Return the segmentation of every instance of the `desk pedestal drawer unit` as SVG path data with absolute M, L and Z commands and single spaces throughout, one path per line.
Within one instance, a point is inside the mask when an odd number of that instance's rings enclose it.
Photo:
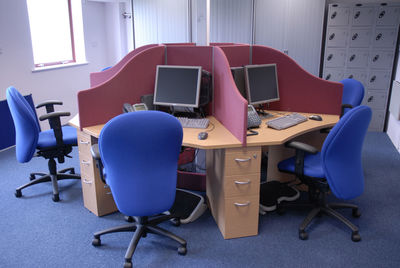
M 234 148 L 207 150 L 206 160 L 207 162 L 207 179 L 206 181 L 207 195 L 212 213 L 222 234 L 225 239 L 257 235 L 258 231 L 259 194 L 260 180 L 261 147 L 249 147 L 245 148 Z
M 92 145 L 97 143 L 97 138 L 78 130 L 78 144 L 82 186 L 84 206 L 97 216 L 102 216 L 117 211 L 117 207 L 116 206 L 109 188 L 101 181 L 98 170 L 95 164 L 90 150 Z

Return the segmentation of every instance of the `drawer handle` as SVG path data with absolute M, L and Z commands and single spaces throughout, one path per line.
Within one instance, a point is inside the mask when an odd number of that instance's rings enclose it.
M 112 192 L 108 192 L 105 194 L 110 195 L 112 194 Z
M 82 160 L 81 163 L 88 166 L 90 165 L 90 161 Z
M 236 158 L 235 161 L 240 162 L 247 162 L 251 160 L 251 157 L 249 157 L 245 159 Z
M 91 180 L 83 179 L 83 182 L 87 184 L 91 184 L 94 182 Z
M 89 144 L 89 141 L 86 141 L 80 140 L 80 144 Z
M 252 182 L 250 180 L 244 181 L 239 181 L 235 180 L 234 183 L 237 184 L 242 185 L 249 184 Z
M 248 206 L 249 206 L 251 202 L 249 201 L 245 202 L 247 203 L 239 203 L 235 202 L 234 205 L 239 207 Z

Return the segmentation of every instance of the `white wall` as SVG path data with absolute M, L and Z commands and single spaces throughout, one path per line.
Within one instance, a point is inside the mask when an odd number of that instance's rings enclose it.
M 57 99 L 63 101 L 64 105 L 62 110 L 71 112 L 72 117 L 78 112 L 77 105 L 77 92 L 81 90 L 89 88 L 89 73 L 98 71 L 104 67 L 116 63 L 108 61 L 107 50 L 107 43 L 105 31 L 105 3 L 92 2 L 84 0 L 82 5 L 86 53 L 88 64 L 84 65 L 44 71 L 38 72 L 32 72 L 33 66 L 33 59 L 30 36 L 29 23 L 26 5 L 26 0 L 0 0 L 0 100 L 4 100 L 6 88 L 11 85 L 15 86 L 23 95 L 32 93 L 33 99 L 36 104 L 49 99 Z M 41 125 L 43 129 L 48 129 L 48 123 L 44 121 Z M 62 119 L 65 124 L 71 117 Z M 38 114 L 44 114 L 41 109 Z

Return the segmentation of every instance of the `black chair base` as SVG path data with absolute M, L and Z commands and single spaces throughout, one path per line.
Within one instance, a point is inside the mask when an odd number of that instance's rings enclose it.
M 327 204 L 323 202 L 316 205 L 315 203 L 298 203 L 290 204 L 284 203 L 279 205 L 277 212 L 282 215 L 284 208 L 289 207 L 303 207 L 311 207 L 313 208 L 306 217 L 301 224 L 299 228 L 299 238 L 302 240 L 308 240 L 308 233 L 305 231 L 315 217 L 319 216 L 323 213 L 337 219 L 342 222 L 351 229 L 352 233 L 351 239 L 355 242 L 360 242 L 361 238 L 358 227 L 356 226 L 341 214 L 334 209 L 348 208 L 352 209 L 352 215 L 355 219 L 361 216 L 361 214 L 357 205 L 344 203 L 331 203 Z
M 29 178 L 30 180 L 31 181 L 17 188 L 15 192 L 15 196 L 18 198 L 22 197 L 22 189 L 26 188 L 30 186 L 44 182 L 49 182 L 51 181 L 53 185 L 53 195 L 52 199 L 54 202 L 58 202 L 60 200 L 57 181 L 67 179 L 81 179 L 81 176 L 79 174 L 75 174 L 74 168 L 67 168 L 57 172 L 55 175 L 53 175 L 46 173 L 31 173 Z M 39 177 L 36 176 L 41 176 Z
M 125 255 L 125 260 L 124 267 L 127 268 L 132 267 L 132 257 L 139 241 L 142 237 L 146 237 L 148 232 L 149 233 L 165 236 L 172 239 L 179 243 L 178 252 L 181 255 L 185 255 L 187 252 L 187 244 L 185 240 L 178 236 L 164 229 L 157 226 L 156 225 L 164 221 L 169 220 L 175 218 L 171 215 L 159 215 L 149 220 L 148 217 L 133 217 L 135 222 L 128 224 L 111 228 L 95 233 L 92 243 L 93 246 L 101 246 L 101 241 L 100 237 L 105 234 L 111 233 L 122 232 L 134 232 L 133 238 L 132 238 L 128 248 Z

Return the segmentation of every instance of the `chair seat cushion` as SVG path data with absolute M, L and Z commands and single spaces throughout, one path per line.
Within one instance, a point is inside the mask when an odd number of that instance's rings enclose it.
M 325 178 L 325 174 L 322 165 L 321 158 L 321 154 L 319 151 L 316 155 L 311 154 L 307 154 L 305 155 L 304 164 L 304 175 L 309 176 L 307 177 L 321 178 Z M 279 170 L 294 173 L 295 171 L 295 157 L 291 157 L 291 158 L 281 161 L 278 165 Z
M 39 133 L 38 145 L 37 146 L 38 148 L 42 148 L 51 147 L 56 145 L 56 139 L 54 135 L 54 131 L 51 129 L 52 130 L 43 131 Z M 70 126 L 64 126 L 62 127 L 63 139 L 64 143 L 69 145 L 73 145 L 77 144 L 77 132 L 75 128 Z

